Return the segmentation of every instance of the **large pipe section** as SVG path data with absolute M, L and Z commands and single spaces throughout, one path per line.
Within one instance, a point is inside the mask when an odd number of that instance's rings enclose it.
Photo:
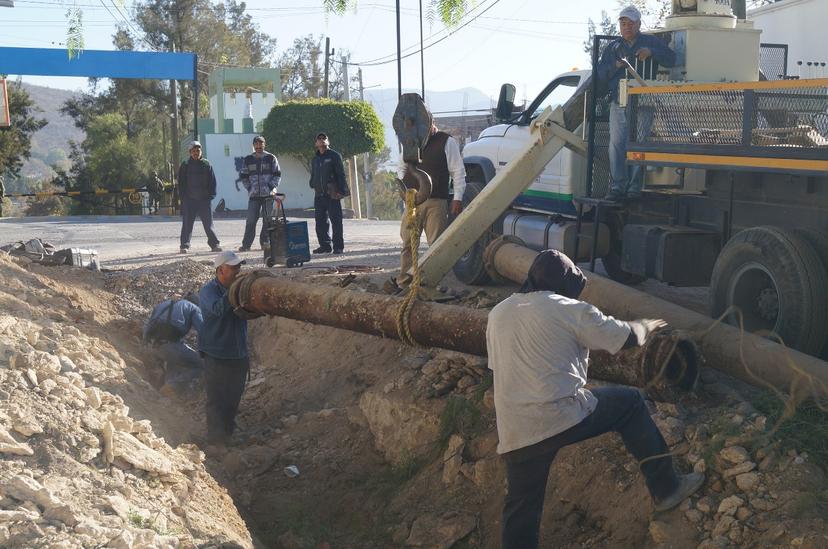
M 587 272 L 588 281 L 580 299 L 594 305 L 606 313 L 621 319 L 646 318 L 662 318 L 674 328 L 692 335 L 708 365 L 751 384 L 762 387 L 772 386 L 781 390 L 803 396 L 828 397 L 828 367 L 824 361 L 781 345 L 771 340 L 741 331 L 736 327 L 722 323 L 715 325 L 713 319 L 607 279 Z M 497 277 L 519 283 L 524 281 L 532 262 L 538 253 L 521 245 L 517 240 L 512 237 L 495 240 L 485 251 L 486 268 Z
M 402 298 L 345 290 L 341 288 L 296 282 L 270 276 L 262 276 L 258 271 L 238 300 L 248 312 L 282 317 L 389 338 L 400 339 L 397 329 L 397 314 L 403 302 Z M 663 392 L 674 386 L 687 390 L 695 384 L 698 374 L 696 345 L 674 332 L 646 347 L 626 350 L 614 355 L 606 353 L 593 353 L 589 372 L 590 377 L 649 388 Z M 486 335 L 488 311 L 416 300 L 410 311 L 410 332 L 416 342 L 424 346 L 437 347 L 486 357 Z M 231 288 L 230 294 L 238 295 L 238 288 Z

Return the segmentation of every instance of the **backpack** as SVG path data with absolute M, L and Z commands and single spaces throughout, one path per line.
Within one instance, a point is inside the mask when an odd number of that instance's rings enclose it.
M 176 342 L 180 340 L 185 334 L 171 324 L 171 319 L 173 308 L 177 300 L 170 300 L 164 311 L 157 317 L 153 320 L 146 334 L 146 341 L 153 343 L 159 343 Z M 162 322 L 161 317 L 166 312 L 166 320 Z

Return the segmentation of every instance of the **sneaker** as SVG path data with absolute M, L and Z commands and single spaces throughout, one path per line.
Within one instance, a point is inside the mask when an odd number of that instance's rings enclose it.
M 182 247 L 181 249 L 180 247 L 179 253 L 184 254 L 188 253 L 188 248 L 186 248 Z
M 628 191 L 625 197 L 629 200 L 637 200 L 641 199 L 642 195 L 642 191 Z
M 323 246 L 320 246 L 312 251 L 313 254 L 316 254 L 331 253 L 331 248 Z
M 688 497 L 697 491 L 701 486 L 705 480 L 704 473 L 693 473 L 678 476 L 679 483 L 675 491 L 664 499 L 654 502 L 654 508 L 656 512 L 666 511 L 675 507 L 682 503 Z
M 344 252 L 344 250 L 342 249 L 334 249 L 332 253 L 338 255 L 343 254 Z
M 620 190 L 612 189 L 605 195 L 604 200 L 614 202 L 618 202 L 624 199 L 626 193 Z
M 250 247 L 240 246 L 237 251 L 242 252 L 246 252 L 251 250 L 251 248 Z
M 221 252 L 222 250 L 223 249 L 219 246 L 213 246 L 212 248 L 211 246 L 211 251 L 216 252 Z

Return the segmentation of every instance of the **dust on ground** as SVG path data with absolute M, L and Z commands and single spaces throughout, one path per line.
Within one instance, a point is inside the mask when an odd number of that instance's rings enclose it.
M 0 535 L 4 545 L 31 546 L 37 539 L 65 541 L 71 547 L 118 534 L 122 546 L 199 545 L 224 537 L 234 543 L 283 548 L 499 547 L 500 510 L 505 489 L 504 468 L 496 453 L 492 389 L 485 359 L 442 350 L 405 347 L 400 342 L 279 318 L 251 320 L 252 372 L 239 410 L 240 433 L 228 448 L 207 448 L 203 464 L 196 443 L 204 433 L 204 398 L 200 391 L 170 398 L 158 392 L 164 374 L 151 353 L 139 343 L 140 328 L 152 306 L 166 298 L 196 289 L 213 276 L 209 261 L 183 260 L 106 273 L 18 264 L 0 258 L 3 347 L 0 362 L 4 391 L 0 395 L 0 418 L 10 440 L 33 450 L 6 457 L 0 478 Z M 655 514 L 638 468 L 614 434 L 562 450 L 551 470 L 541 531 L 541 547 L 823 547 L 828 545 L 824 517 L 828 502 L 824 455 L 790 437 L 768 436 L 779 408 L 772 398 L 713 370 L 704 369 L 699 390 L 674 402 L 653 402 L 652 411 L 670 446 L 679 469 L 705 471 L 708 479 L 700 492 L 672 512 Z M 379 292 L 390 272 L 332 267 L 327 269 L 274 269 L 276 275 L 363 292 Z M 471 307 L 489 308 L 511 292 L 509 288 L 470 289 L 452 280 L 430 297 Z M 57 503 L 9 489 L 11 479 L 23 476 L 41 484 L 73 514 L 64 516 L 52 509 Z M 38 353 L 70 358 L 75 368 L 68 373 L 54 365 L 37 368 Z M 112 449 L 127 447 L 142 455 L 144 446 L 180 468 L 172 470 L 154 453 L 139 459 L 124 452 L 110 459 Z M 16 410 L 30 410 L 41 430 L 24 427 Z M 29 370 L 45 372 L 35 385 L 27 378 Z M 106 403 L 95 410 L 94 388 Z

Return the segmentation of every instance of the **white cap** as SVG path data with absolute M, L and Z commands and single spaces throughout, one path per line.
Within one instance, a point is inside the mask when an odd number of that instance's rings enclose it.
M 634 22 L 637 22 L 641 20 L 641 13 L 635 6 L 631 5 L 622 9 L 618 17 L 620 19 L 625 17 L 629 19 Z
M 214 267 L 217 268 L 222 265 L 226 264 L 232 266 L 243 264 L 245 263 L 245 260 L 241 259 L 235 252 L 229 250 L 223 251 L 217 255 L 214 261 Z
M 202 146 L 200 142 L 196 140 L 191 141 L 191 142 L 188 150 L 192 150 L 194 147 L 198 147 L 201 148 Z

